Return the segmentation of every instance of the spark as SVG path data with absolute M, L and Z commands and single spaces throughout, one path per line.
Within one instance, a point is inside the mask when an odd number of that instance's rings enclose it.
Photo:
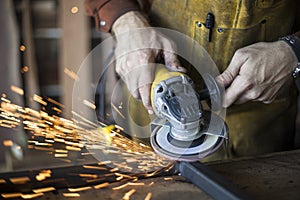
M 146 184 L 142 182 L 138 183 L 128 182 L 128 185 L 133 186 L 144 186 Z
M 71 9 L 71 13 L 74 14 L 78 13 L 79 9 L 77 6 L 73 6 Z
M 4 146 L 9 147 L 13 146 L 13 141 L 11 140 L 4 140 L 3 143 Z
M 10 181 L 14 184 L 23 184 L 29 181 L 30 181 L 29 177 L 18 177 L 14 178 L 10 178 Z
M 125 184 L 112 188 L 112 190 L 119 190 L 124 188 L 128 186 L 128 183 L 125 183 Z
M 0 195 L 4 198 L 14 198 L 21 197 L 22 193 L 4 193 Z
M 126 119 L 126 118 L 120 111 L 112 102 L 111 104 L 112 108 L 124 119 Z
M 36 194 L 23 194 L 20 196 L 24 199 L 31 199 L 45 195 L 42 193 L 38 193 Z
M 144 200 L 150 200 L 152 196 L 152 193 L 151 192 L 147 193 L 147 194 Z
M 26 65 L 22 67 L 21 72 L 21 73 L 25 73 L 29 71 L 29 67 Z
M 37 177 L 35 177 L 37 181 L 42 181 L 46 179 L 47 178 L 51 177 L 51 175 L 52 171 L 50 170 L 43 170 L 37 175 L 35 176 Z
M 109 171 L 112 172 L 112 173 L 120 170 L 118 169 L 120 168 L 114 168 Z
M 92 166 L 84 165 L 83 164 L 83 168 L 90 169 L 103 170 L 107 170 L 107 168 L 103 167 Z
M 100 182 L 105 181 L 105 178 L 103 177 L 100 178 L 90 179 L 85 180 L 85 182 L 89 183 Z
M 104 182 L 106 183 L 99 184 L 94 186 L 94 189 L 99 189 L 104 188 L 110 185 L 109 184 L 108 182 Z
M 96 105 L 93 103 L 87 100 L 83 100 L 83 104 L 93 109 L 94 111 L 96 109 Z
M 75 188 L 69 188 L 67 189 L 71 192 L 78 192 L 93 189 L 89 186 L 85 187 Z
M 115 173 L 116 177 L 117 176 L 123 177 L 131 179 L 132 177 L 132 176 L 124 174 L 119 173 Z
M 43 193 L 52 191 L 57 190 L 53 187 L 46 187 L 48 188 L 43 188 L 35 189 L 31 190 L 35 193 Z
M 16 93 L 23 96 L 24 94 L 24 90 L 16 86 L 12 85 L 11 86 L 11 90 Z
M 83 156 L 90 155 L 94 155 L 96 153 L 88 152 L 82 152 L 81 155 Z
M 67 153 L 69 151 L 62 149 L 55 149 L 55 152 L 60 153 Z
M 108 125 L 102 122 L 95 123 L 85 118 L 78 113 L 72 112 L 78 120 L 72 119 L 68 119 L 54 115 L 50 115 L 44 110 L 39 111 L 29 108 L 19 106 L 13 103 L 2 94 L 0 105 L 0 127 L 7 128 L 14 128 L 23 127 L 28 133 L 28 148 L 43 151 L 63 162 L 69 163 L 81 161 L 85 161 L 84 156 L 91 155 L 95 152 L 88 152 L 89 149 L 100 151 L 110 158 L 99 162 L 95 165 L 83 165 L 82 169 L 97 170 L 102 170 L 101 175 L 94 173 L 79 173 L 74 175 L 80 177 L 86 183 L 94 183 L 105 182 L 98 185 L 78 188 L 68 188 L 69 193 L 64 193 L 64 197 L 76 197 L 80 196 L 78 192 L 93 189 L 101 189 L 109 186 L 108 180 L 116 180 L 125 184 L 112 188 L 112 190 L 119 190 L 131 186 L 145 186 L 145 183 L 137 182 L 140 176 L 145 177 L 152 177 L 160 173 L 169 171 L 173 166 L 173 160 L 172 162 L 159 156 L 147 145 L 141 142 L 125 137 L 122 132 L 123 128 L 117 125 Z M 36 194 L 13 193 L 9 194 L 0 194 L 5 198 L 9 198 L 20 197 L 30 199 L 51 191 L 55 190 L 54 186 L 48 188 L 37 188 L 31 191 Z M 41 182 L 50 182 L 52 183 L 65 181 L 65 179 L 49 179 L 52 174 L 51 170 L 42 170 L 35 176 L 35 180 Z M 36 95 L 34 99 L 44 105 L 48 105 L 49 102 L 61 108 L 65 107 L 63 105 L 50 98 L 45 99 Z M 24 184 L 30 181 L 30 177 L 14 177 L 9 179 L 12 184 Z M 74 159 L 69 157 L 72 151 L 78 151 L 83 158 L 78 158 Z M 10 146 L 14 142 L 10 140 L 2 140 L 3 146 Z M 128 199 L 135 192 L 134 188 L 123 196 Z M 0 184 L 8 184 L 4 179 L 0 179 Z M 155 182 L 152 182 L 146 186 L 152 186 Z M 129 173 L 120 173 L 125 171 Z M 150 194 L 150 200 L 152 193 Z
M 66 107 L 62 104 L 58 102 L 51 98 L 47 97 L 47 101 L 48 101 L 62 108 Z
M 66 146 L 67 151 L 68 150 L 77 151 L 81 151 L 81 148 L 70 146 Z
M 72 160 L 68 159 L 59 158 L 61 159 L 58 160 L 60 160 L 67 163 L 72 163 Z
M 3 179 L 0 179 L 0 184 L 5 184 L 7 182 Z
M 66 197 L 80 197 L 80 194 L 78 193 L 63 193 L 63 196 Z
M 26 46 L 24 45 L 20 45 L 19 50 L 23 52 L 26 50 Z
M 56 107 L 52 107 L 52 110 L 56 111 L 58 113 L 62 113 L 62 110 Z
M 43 98 L 35 94 L 34 93 L 33 100 L 45 106 L 47 105 L 47 102 L 43 100 Z
M 155 184 L 154 183 L 153 181 L 147 185 L 149 186 L 149 187 Z
M 111 161 L 101 161 L 103 162 L 99 162 L 98 165 L 104 165 L 111 164 L 113 162 Z
M 79 174 L 80 177 L 84 177 L 93 178 L 98 178 L 98 175 L 94 174 Z
M 125 200 L 129 200 L 130 199 L 130 195 L 131 196 L 137 191 L 135 189 L 131 189 L 131 190 L 124 194 L 123 198 L 121 199 Z
M 57 158 L 66 157 L 68 157 L 68 154 L 55 154 L 54 156 Z
M 114 126 L 116 127 L 114 128 L 119 129 L 123 131 L 124 130 L 121 126 L 117 125 Z
M 50 143 L 54 143 L 54 140 L 46 139 L 45 138 L 45 142 Z
M 125 160 L 127 161 L 125 162 L 130 163 L 137 162 L 137 159 L 133 158 L 130 158 Z
M 68 75 L 71 79 L 76 80 L 76 81 L 80 79 L 79 78 L 75 72 L 67 68 L 65 68 L 64 71 L 64 73 Z

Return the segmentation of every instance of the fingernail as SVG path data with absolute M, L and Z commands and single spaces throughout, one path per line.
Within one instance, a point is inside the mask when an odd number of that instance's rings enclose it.
M 148 110 L 148 112 L 150 115 L 154 114 L 153 110 Z

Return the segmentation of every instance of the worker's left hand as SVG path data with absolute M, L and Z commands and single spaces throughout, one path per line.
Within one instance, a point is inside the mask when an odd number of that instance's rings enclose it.
M 116 63 L 116 71 L 125 82 L 129 91 L 135 99 L 141 99 L 143 104 L 151 115 L 153 112 L 150 96 L 152 83 L 154 79 L 155 71 L 155 64 L 157 60 L 163 60 L 166 67 L 171 71 L 179 71 L 184 72 L 185 70 L 180 64 L 175 53 L 176 51 L 176 46 L 174 42 L 151 27 L 143 15 L 139 12 L 131 11 L 121 16 L 113 25 L 112 29 L 116 37 L 116 47 L 115 51 Z
M 236 51 L 228 67 L 221 75 L 216 78 L 217 81 L 223 84 L 226 89 L 223 104 L 224 107 L 228 107 L 233 104 L 241 104 L 251 100 L 256 101 L 260 101 L 266 103 L 271 103 L 277 96 L 280 89 L 289 81 L 291 82 L 292 78 L 291 74 L 297 63 L 297 58 L 289 45 L 282 41 L 276 41 L 278 42 L 266 43 L 257 43 L 243 48 Z

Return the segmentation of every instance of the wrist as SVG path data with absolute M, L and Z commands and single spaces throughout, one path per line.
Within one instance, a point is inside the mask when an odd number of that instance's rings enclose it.
M 127 32 L 133 29 L 149 27 L 150 26 L 146 18 L 140 12 L 136 11 L 131 11 L 124 14 L 117 19 L 112 26 L 112 32 L 117 35 L 118 34 L 120 34 L 124 32 Z
M 121 16 L 128 12 L 133 11 L 138 11 L 141 9 L 137 0 L 84 0 L 84 4 L 87 14 L 94 17 L 96 29 L 102 32 L 110 32 L 112 24 Z
M 281 41 L 285 44 L 288 49 L 289 47 L 289 49 L 294 56 L 293 55 L 294 59 L 292 67 L 291 65 L 292 71 L 292 77 L 296 79 L 297 78 L 300 76 L 300 39 L 295 35 L 290 35 L 283 37 L 279 39 Z

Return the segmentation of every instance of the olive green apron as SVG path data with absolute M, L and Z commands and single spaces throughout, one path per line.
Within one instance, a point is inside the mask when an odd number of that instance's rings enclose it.
M 297 1 L 291 0 L 212 0 L 208 1 L 202 0 L 154 0 L 152 6 L 150 20 L 156 26 L 173 29 L 183 33 L 191 37 L 198 42 L 206 49 L 213 59 L 221 72 L 225 70 L 229 63 L 235 51 L 240 48 L 261 41 L 276 41 L 280 37 L 292 33 L 295 22 L 296 15 Z M 290 89 L 271 104 L 265 104 L 257 102 L 251 102 L 241 105 L 235 105 L 228 109 L 226 119 L 229 129 L 229 158 L 236 157 L 257 155 L 277 151 L 287 150 L 293 148 L 295 119 L 297 109 L 296 105 L 295 90 Z M 208 13 L 212 13 L 215 17 L 215 25 L 211 33 L 211 42 L 208 41 L 209 31 L 204 24 Z M 206 160 L 224 159 L 227 156 L 222 148 Z M 131 117 L 141 119 L 146 119 L 149 123 L 149 118 L 145 118 L 141 117 L 141 108 L 131 108 Z

